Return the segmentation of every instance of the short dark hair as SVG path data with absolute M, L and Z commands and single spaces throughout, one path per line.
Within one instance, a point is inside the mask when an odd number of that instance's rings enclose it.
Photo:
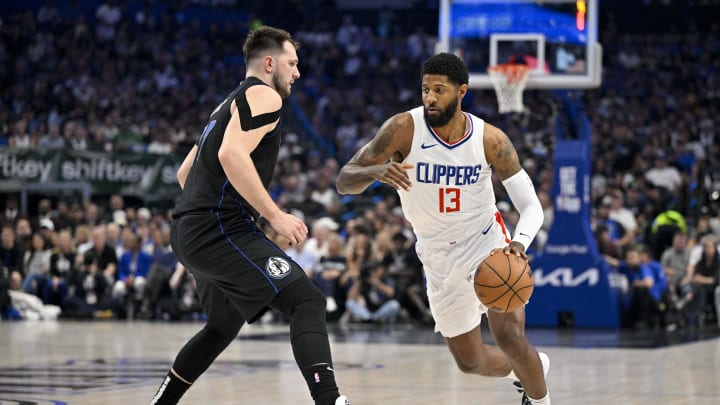
M 269 26 L 260 26 L 248 34 L 243 46 L 243 54 L 246 65 L 251 61 L 266 52 L 275 52 L 282 51 L 284 43 L 288 40 L 297 50 L 300 46 L 287 31 Z
M 466 66 L 462 59 L 451 53 L 439 53 L 426 60 L 423 64 L 421 72 L 421 76 L 429 74 L 445 75 L 453 83 L 457 85 L 468 84 L 469 80 L 469 74 Z

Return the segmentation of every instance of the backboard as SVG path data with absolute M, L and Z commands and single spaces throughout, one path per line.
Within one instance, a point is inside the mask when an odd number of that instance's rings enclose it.
M 470 88 L 493 88 L 487 70 L 488 66 L 506 63 L 519 63 L 528 65 L 529 73 L 526 88 L 544 89 L 589 88 L 598 87 L 601 82 L 602 60 L 602 49 L 597 40 L 598 0 L 441 0 L 440 11 L 438 52 L 452 52 L 463 58 L 470 72 Z

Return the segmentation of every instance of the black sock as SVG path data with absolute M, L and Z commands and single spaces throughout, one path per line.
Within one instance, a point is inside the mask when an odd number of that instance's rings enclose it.
M 173 405 L 177 403 L 191 385 L 181 380 L 171 371 L 169 371 L 158 390 L 151 401 L 151 405 Z
M 316 405 L 333 405 L 339 394 L 334 375 L 334 371 L 331 365 L 327 363 L 320 363 L 309 367 L 303 370 L 303 374 L 306 379 L 309 388 Z

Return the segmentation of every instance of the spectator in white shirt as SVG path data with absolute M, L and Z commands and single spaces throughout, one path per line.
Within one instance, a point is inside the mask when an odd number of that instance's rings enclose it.
M 656 154 L 653 167 L 646 172 L 645 177 L 647 180 L 655 185 L 666 189 L 673 193 L 677 192 L 682 183 L 682 178 L 678 169 L 668 164 L 668 158 L 664 152 L 660 151 Z

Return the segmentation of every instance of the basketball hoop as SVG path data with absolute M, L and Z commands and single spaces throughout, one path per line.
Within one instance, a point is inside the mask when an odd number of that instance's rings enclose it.
M 528 69 L 527 65 L 515 64 L 501 64 L 488 67 L 488 73 L 496 93 L 500 113 L 517 112 L 522 112 L 524 108 L 522 95 L 527 81 Z

